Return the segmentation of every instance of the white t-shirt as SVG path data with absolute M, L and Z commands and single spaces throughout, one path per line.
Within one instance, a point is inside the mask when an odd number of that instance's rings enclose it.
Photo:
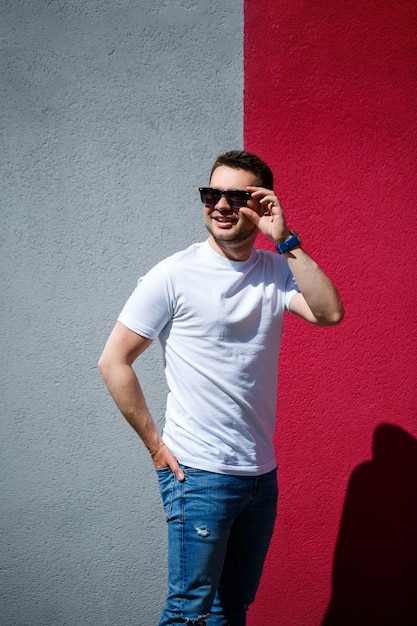
M 298 290 L 285 258 L 268 251 L 253 249 L 250 258 L 243 262 L 232 261 L 216 253 L 207 242 L 196 244 L 163 260 L 141 278 L 118 318 L 120 322 L 133 331 L 150 339 L 159 338 L 162 347 L 168 392 L 163 439 L 181 464 L 213 472 L 234 475 L 260 475 L 274 469 L 276 464 L 272 440 L 275 426 L 278 362 L 282 331 L 284 310 Z

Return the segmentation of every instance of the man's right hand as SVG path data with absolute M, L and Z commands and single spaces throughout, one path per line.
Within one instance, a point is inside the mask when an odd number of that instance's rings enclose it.
M 185 477 L 183 472 L 180 467 L 176 458 L 165 444 L 164 444 L 158 452 L 154 456 L 152 460 L 156 469 L 161 469 L 169 467 L 179 481 L 184 481 Z

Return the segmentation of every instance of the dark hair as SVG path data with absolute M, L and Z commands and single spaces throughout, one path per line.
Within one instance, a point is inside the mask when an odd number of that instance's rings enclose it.
M 232 150 L 218 156 L 213 165 L 210 175 L 210 179 L 215 169 L 221 166 L 226 166 L 235 169 L 240 169 L 254 173 L 256 177 L 258 185 L 269 189 L 273 189 L 274 183 L 273 174 L 269 166 L 256 155 L 248 152 L 236 150 Z

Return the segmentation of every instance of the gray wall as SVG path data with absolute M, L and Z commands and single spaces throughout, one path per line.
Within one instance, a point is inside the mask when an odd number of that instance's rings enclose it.
M 97 358 L 121 308 L 141 274 L 161 258 L 206 237 L 196 187 L 207 182 L 211 161 L 221 150 L 242 146 L 243 36 L 243 2 L 168 0 L 4 0 L 0 1 L 1 65 L 0 131 L 1 135 L 1 387 L 2 393 L 0 431 L 1 459 L 1 623 L 9 625 L 153 626 L 158 620 L 165 594 L 165 523 L 152 465 L 143 445 L 118 413 L 104 387 L 96 367 Z M 165 389 L 158 345 L 154 344 L 137 367 L 157 422 L 162 423 Z

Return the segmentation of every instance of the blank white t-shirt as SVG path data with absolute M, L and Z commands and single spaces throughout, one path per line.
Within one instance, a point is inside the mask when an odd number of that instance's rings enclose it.
M 169 390 L 166 408 L 166 420 L 162 435 L 166 443 L 181 464 L 213 472 L 234 475 L 259 475 L 275 469 L 276 465 L 272 439 L 275 427 L 278 361 L 282 332 L 284 311 L 298 290 L 285 258 L 269 251 L 253 249 L 250 258 L 243 262 L 232 261 L 216 253 L 207 241 L 196 244 L 163 260 L 141 278 L 118 318 L 120 322 L 133 331 L 150 339 L 159 337 L 163 354 L 166 378 Z

